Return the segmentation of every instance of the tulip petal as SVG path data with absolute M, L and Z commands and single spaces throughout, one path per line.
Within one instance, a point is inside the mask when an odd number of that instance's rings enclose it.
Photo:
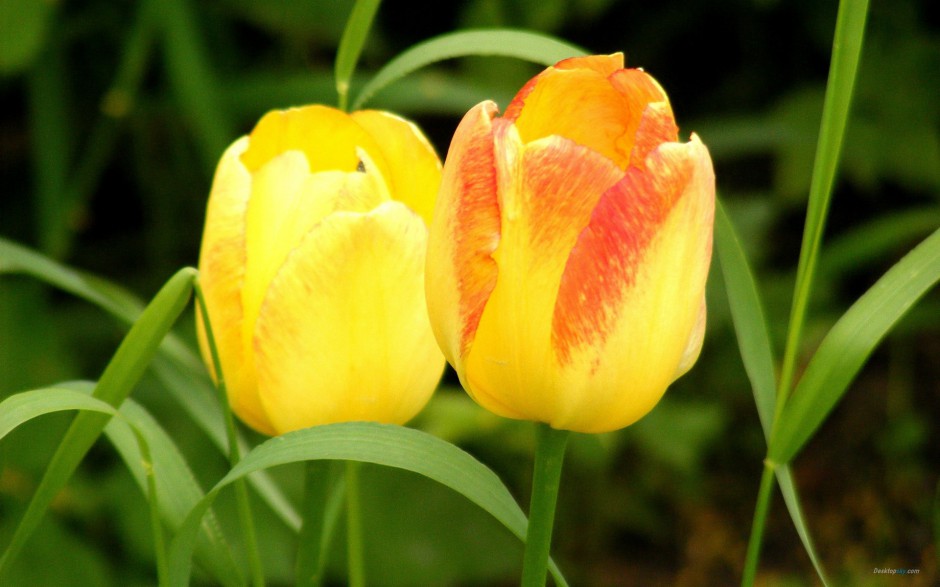
M 498 245 L 500 236 L 500 214 L 497 198 L 496 166 L 494 152 L 492 120 L 496 113 L 496 105 L 492 102 L 483 102 L 469 111 L 460 122 L 451 143 L 429 237 L 427 283 L 427 301 L 437 339 L 447 359 L 458 371 L 475 332 L 485 304 L 496 283 L 496 264 L 491 255 Z
M 387 112 L 367 110 L 352 113 L 351 118 L 368 131 L 378 144 L 384 159 L 389 165 L 387 180 L 389 185 L 389 190 L 396 200 L 401 201 L 423 218 L 426 224 L 430 225 L 441 176 L 441 163 L 433 147 L 415 124 Z
M 273 431 L 257 400 L 253 377 L 245 372 L 244 366 L 248 364 L 242 342 L 242 325 L 243 315 L 241 295 L 245 272 L 245 217 L 251 190 L 251 178 L 239 159 L 248 147 L 248 137 L 243 137 L 227 149 L 218 166 L 209 199 L 199 266 L 200 275 L 199 280 L 210 316 L 214 337 L 225 377 L 229 403 L 249 425 L 258 430 L 269 434 Z M 197 334 L 203 358 L 209 366 L 212 362 L 201 317 L 197 317 Z M 214 370 L 210 369 L 211 375 L 215 378 Z
M 424 406 L 441 376 L 444 362 L 428 323 L 423 287 L 427 230 L 422 219 L 399 202 L 388 202 L 368 213 L 338 212 L 327 217 L 306 236 L 272 280 L 257 320 L 253 343 L 257 361 L 260 399 L 278 433 L 327 422 L 368 420 L 403 424 Z
M 470 393 L 480 403 L 498 414 L 544 421 L 553 410 L 551 393 L 538 393 L 553 387 L 557 369 L 551 347 L 551 321 L 556 296 L 569 252 L 588 223 L 599 198 L 623 177 L 623 172 L 608 159 L 563 137 L 553 136 L 523 146 L 512 124 L 499 124 L 496 131 L 496 147 L 501 156 L 497 161 L 501 219 L 501 241 L 493 255 L 499 269 L 496 286 L 488 300 L 466 360 L 467 369 L 472 378 L 468 385 Z
M 527 97 L 535 87 L 540 78 L 556 70 L 588 69 L 596 72 L 605 78 L 624 66 L 623 54 L 619 52 L 611 55 L 601 55 L 569 58 L 561 61 L 548 68 L 528 81 L 515 96 L 504 113 L 503 118 L 514 121 L 518 118 Z
M 627 166 L 633 144 L 633 134 L 629 126 L 632 121 L 627 114 L 630 110 L 630 100 L 614 88 L 606 77 L 591 69 L 551 70 L 538 77 L 535 85 L 524 99 L 524 105 L 515 122 L 523 142 L 531 142 L 550 135 L 559 135 L 601 153 L 622 168 Z
M 567 396 L 568 405 L 560 411 L 554 426 L 586 432 L 598 432 L 626 427 L 652 409 L 670 383 L 694 362 L 700 346 L 704 323 L 702 307 L 710 257 L 714 203 L 714 177 L 708 151 L 694 135 L 688 144 L 665 143 L 648 156 L 644 170 L 632 166 L 623 180 L 605 194 L 567 262 L 553 320 L 553 342 L 557 357 L 569 372 L 567 387 L 574 392 Z
M 276 156 L 287 151 L 300 151 L 307 157 L 310 172 L 333 170 L 350 172 L 355 171 L 359 163 L 356 148 L 363 148 L 375 158 L 381 150 L 369 133 L 345 112 L 319 105 L 268 112 L 257 124 L 250 135 L 250 146 L 242 156 L 242 162 L 251 172 L 255 172 Z

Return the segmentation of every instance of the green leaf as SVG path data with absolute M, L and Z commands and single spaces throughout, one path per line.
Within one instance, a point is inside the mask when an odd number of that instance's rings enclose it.
M 359 93 L 353 105 L 353 110 L 359 109 L 377 92 L 391 83 L 418 69 L 443 60 L 473 55 L 513 57 L 539 64 L 550 66 L 563 59 L 588 54 L 584 49 L 549 36 L 530 32 L 505 29 L 490 29 L 488 30 L 462 31 L 442 35 L 415 45 L 388 62 Z
M 26 422 L 37 417 L 55 412 L 73 410 L 82 410 L 93 411 L 113 416 L 118 412 L 114 407 L 99 399 L 90 396 L 86 393 L 63 387 L 49 387 L 17 393 L 0 402 L 0 440 L 16 428 Z
M 156 492 L 162 517 L 172 530 L 178 528 L 191 508 L 205 495 L 176 445 L 163 429 L 143 407 L 129 398 L 120 407 L 121 418 L 112 419 L 105 429 L 105 433 L 118 452 L 137 483 L 146 494 L 146 468 L 135 437 L 142 437 L 150 451 L 152 469 L 156 482 Z M 215 515 L 210 511 L 203 523 L 196 549 L 196 558 L 209 573 L 224 585 L 241 585 L 243 581 L 237 564 L 225 539 Z
M 381 0 L 357 0 L 352 10 L 339 45 L 335 65 L 335 80 L 336 88 L 339 98 L 339 107 L 345 111 L 347 104 L 350 82 L 360 55 Z
M 725 282 L 729 305 L 743 362 L 750 381 L 764 435 L 768 442 L 772 432 L 776 399 L 773 351 L 759 291 L 744 250 L 733 226 L 722 204 L 718 200 L 716 207 L 716 245 Z M 822 583 L 828 585 L 826 576 L 810 535 L 801 508 L 797 491 L 788 466 L 776 467 L 776 477 L 793 523 Z
M 776 391 L 775 368 L 772 346 L 757 284 L 752 273 L 744 250 L 733 226 L 721 202 L 716 200 L 715 227 L 715 242 L 726 287 L 729 305 L 743 363 L 749 379 L 765 437 L 769 437 L 773 422 Z
M 780 417 L 779 427 L 771 443 L 769 458 L 777 463 L 788 463 L 813 435 L 846 391 L 849 385 L 874 349 L 887 334 L 895 323 L 940 279 L 940 228 L 903 258 L 879 279 L 839 320 L 824 339 L 811 360 Z
M 320 426 L 301 430 L 270 439 L 249 452 L 206 496 L 190 513 L 171 544 L 170 565 L 173 572 L 170 585 L 186 585 L 195 533 L 205 512 L 222 488 L 255 471 L 296 462 L 324 459 L 360 461 L 408 470 L 425 476 L 455 490 L 491 514 L 520 539 L 524 539 L 527 524 L 525 516 L 506 488 L 495 474 L 474 458 L 457 447 L 420 431 L 399 426 L 357 422 Z M 559 585 L 567 585 L 554 563 L 551 570 Z
M 24 273 L 96 305 L 125 323 L 133 324 L 144 307 L 138 299 L 121 288 L 104 280 L 60 264 L 27 248 L 0 237 L 0 273 Z M 202 362 L 185 343 L 171 333 L 164 338 L 153 364 L 154 372 L 184 409 L 223 454 L 227 454 L 225 431 L 218 403 L 214 399 L 215 393 Z M 263 499 L 288 526 L 296 531 L 300 528 L 300 515 L 266 473 L 260 472 L 250 477 L 249 481 Z
M 777 401 L 784 404 L 791 387 L 811 289 L 840 156 L 858 67 L 868 9 L 868 0 L 841 0 L 839 6 L 830 67 L 814 164 L 793 299 L 779 386 L 780 396 Z
M 106 368 L 95 388 L 94 397 L 116 407 L 128 396 L 141 377 L 161 341 L 188 302 L 196 270 L 185 268 L 175 274 L 163 287 L 134 324 Z M 88 411 L 77 414 L 53 456 L 33 497 L 0 562 L 0 575 L 23 547 L 57 493 L 65 485 L 112 415 Z
M 159 425 L 142 407 L 127 398 L 119 410 L 90 394 L 96 384 L 89 382 L 69 382 L 52 387 L 17 393 L 0 403 L 0 440 L 21 424 L 40 416 L 57 412 L 75 410 L 120 416 L 110 420 L 104 431 L 123 459 L 130 473 L 147 496 L 147 473 L 144 463 L 150 460 L 157 484 L 157 502 L 165 519 L 173 528 L 178 527 L 191 508 L 203 497 L 203 493 L 176 446 Z M 240 584 L 237 566 L 232 558 L 213 514 L 209 512 L 199 537 L 196 553 L 200 563 L 225 585 Z M 140 444 L 142 440 L 148 448 L 152 459 L 144 459 Z

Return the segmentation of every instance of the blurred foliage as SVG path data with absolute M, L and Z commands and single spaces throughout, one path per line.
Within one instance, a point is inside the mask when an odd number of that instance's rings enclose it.
M 224 147 L 268 110 L 312 102 L 335 103 L 332 64 L 351 1 L 153 0 L 0 0 L 0 168 L 0 233 L 149 297 L 179 266 L 196 264 L 205 202 L 213 168 Z M 757 270 L 776 347 L 782 349 L 835 18 L 836 2 L 757 0 L 633 2 L 610 0 L 475 0 L 459 3 L 388 1 L 379 10 L 351 95 L 384 63 L 416 42 L 456 29 L 501 26 L 548 32 L 597 52 L 625 51 L 629 65 L 644 67 L 665 85 L 684 133 L 695 130 L 712 151 L 721 193 Z M 555 553 L 574 585 L 727 584 L 738 581 L 765 446 L 733 336 L 721 279 L 709 283 L 709 331 L 700 362 L 648 417 L 620 433 L 572 439 L 561 497 Z M 823 562 L 838 585 L 881 584 L 874 567 L 919 568 L 909 585 L 932 585 L 938 578 L 938 466 L 940 459 L 940 294 L 933 292 L 919 304 L 867 366 L 839 408 L 793 466 Z M 911 246 L 940 224 L 940 11 L 930 0 L 873 0 L 854 107 L 807 330 L 809 352 L 843 310 Z M 479 510 L 424 479 L 395 471 L 365 468 L 366 554 L 377 585 L 407 585 L 411 576 L 428 585 L 512 584 L 520 551 L 513 538 Z M 143 498 L 109 445 L 101 443 L 90 455 L 19 562 L 15 585 L 146 585 L 155 579 Z M 4 276 L 0 280 L 0 396 L 62 380 L 97 378 L 125 331 L 98 310 L 24 278 Z M 467 58 L 419 71 L 378 93 L 369 106 L 399 111 L 423 125 L 442 157 L 461 114 L 478 101 L 492 97 L 502 106 L 537 69 L 509 59 Z M 497 471 L 520 499 L 527 494 L 533 437 L 530 426 L 495 418 L 474 406 L 448 374 L 444 387 L 415 425 L 465 447 Z M 0 545 L 5 544 L 69 418 L 49 417 L 26 425 L 0 444 Z M 147 380 L 134 394 L 169 430 L 206 488 L 224 474 L 226 463 L 154 380 Z M 814 574 L 779 499 L 772 513 L 760 578 L 768 585 L 805 584 Z M 292 532 L 259 505 L 266 568 L 276 585 L 291 582 Z M 223 494 L 218 515 L 237 549 L 233 506 Z M 300 469 L 274 471 L 290 495 L 299 498 Z M 333 577 L 342 577 L 342 541 L 333 550 Z

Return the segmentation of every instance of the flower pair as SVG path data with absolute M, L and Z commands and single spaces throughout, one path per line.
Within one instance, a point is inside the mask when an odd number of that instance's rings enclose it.
M 711 254 L 714 178 L 707 150 L 695 136 L 681 144 L 668 99 L 658 84 L 641 70 L 624 69 L 620 54 L 563 60 L 524 85 L 501 117 L 491 101 L 476 106 L 461 120 L 442 170 L 431 146 L 415 126 L 386 112 L 364 111 L 349 115 L 320 105 L 269 114 L 227 151 L 218 168 L 209 203 L 199 270 L 233 409 L 247 424 L 269 435 L 336 421 L 363 420 L 404 423 L 422 408 L 438 383 L 446 356 L 470 395 L 485 408 L 503 416 L 540 421 L 561 429 L 596 433 L 625 427 L 651 410 L 670 383 L 691 367 L 700 351 L 705 322 L 704 285 Z

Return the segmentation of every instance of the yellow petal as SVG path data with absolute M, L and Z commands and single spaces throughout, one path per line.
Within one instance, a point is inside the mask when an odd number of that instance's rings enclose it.
M 487 302 L 466 359 L 466 381 L 469 393 L 485 407 L 501 415 L 549 422 L 556 408 L 558 370 L 551 346 L 552 312 L 567 258 L 581 231 L 588 224 L 593 209 L 601 195 L 623 176 L 623 172 L 608 159 L 565 138 L 554 136 L 523 145 L 511 124 L 497 127 L 496 138 L 501 240 L 493 255 L 498 267 L 496 286 Z
M 432 336 L 423 294 L 423 281 L 427 231 L 422 220 L 400 203 L 388 202 L 368 213 L 336 212 L 310 231 L 282 266 L 267 291 L 256 325 L 254 348 L 257 357 L 259 389 L 264 409 L 278 433 L 324 423 L 362 420 L 404 423 L 425 405 L 441 376 L 444 360 Z
M 251 189 L 251 177 L 240 161 L 240 156 L 248 146 L 247 136 L 232 145 L 224 154 L 217 169 L 209 199 L 199 264 L 200 282 L 208 308 L 232 409 L 248 424 L 259 431 L 271 434 L 273 430 L 263 413 L 257 400 L 254 377 L 244 369 L 252 362 L 245 356 L 242 340 L 242 323 L 243 319 L 241 290 L 245 272 L 245 216 Z M 197 317 L 197 333 L 203 357 L 207 365 L 213 365 L 200 315 Z M 214 370 L 210 367 L 210 373 L 215 376 Z
M 483 102 L 469 111 L 460 122 L 452 140 L 443 172 L 439 196 L 430 230 L 427 258 L 427 302 L 435 335 L 447 359 L 463 378 L 463 356 L 470 345 L 486 301 L 496 282 L 496 265 L 491 256 L 499 241 L 500 223 L 497 190 L 492 121 L 497 111 L 494 102 Z
M 693 363 L 700 347 L 704 323 L 704 290 L 711 254 L 714 205 L 714 177 L 708 151 L 694 135 L 688 144 L 667 143 L 649 155 L 644 172 L 632 167 L 623 181 L 601 199 L 591 224 L 580 237 L 566 268 L 566 280 L 559 295 L 553 326 L 553 339 L 558 356 L 565 368 L 564 388 L 569 390 L 565 404 L 559 408 L 553 426 L 584 432 L 600 432 L 623 428 L 646 414 L 659 400 L 668 385 Z
M 434 205 L 441 179 L 441 163 L 434 149 L 417 126 L 410 122 L 387 112 L 367 110 L 352 113 L 351 117 L 360 125 L 367 130 L 376 141 L 388 166 L 390 174 L 387 178 L 390 192 L 395 200 L 401 201 L 422 217 L 427 225 L 431 223 Z
M 343 111 L 320 105 L 302 107 L 268 112 L 257 124 L 250 135 L 250 147 L 242 156 L 242 162 L 251 172 L 255 172 L 276 156 L 287 151 L 300 151 L 306 156 L 311 172 L 334 170 L 351 172 L 356 170 L 359 160 L 356 151 L 357 146 L 374 155 L 380 149 L 368 132 Z

